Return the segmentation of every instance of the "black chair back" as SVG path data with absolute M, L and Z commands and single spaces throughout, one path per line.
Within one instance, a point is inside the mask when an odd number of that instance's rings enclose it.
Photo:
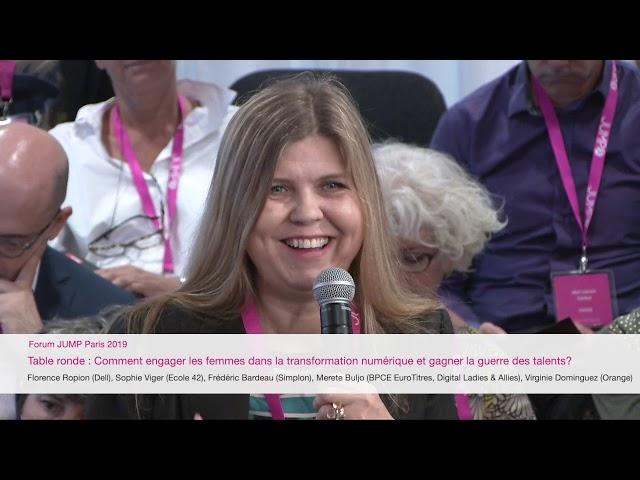
M 308 71 L 319 73 L 331 73 L 349 90 L 359 108 L 360 112 L 366 123 L 373 141 L 378 142 L 391 139 L 425 147 L 429 145 L 439 119 L 446 109 L 445 101 L 438 87 L 429 79 L 417 73 L 400 71 L 304 70 L 268 70 L 250 73 L 236 81 L 230 88 L 238 93 L 235 103 L 240 106 L 252 95 L 275 79 Z

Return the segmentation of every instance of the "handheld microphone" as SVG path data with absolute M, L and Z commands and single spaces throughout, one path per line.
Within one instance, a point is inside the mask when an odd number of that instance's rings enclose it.
M 322 271 L 318 276 L 315 281 L 312 289 L 314 297 L 320 306 L 321 328 L 321 334 L 352 334 L 351 303 L 355 294 L 355 285 L 352 277 L 346 270 L 336 267 L 332 267 Z

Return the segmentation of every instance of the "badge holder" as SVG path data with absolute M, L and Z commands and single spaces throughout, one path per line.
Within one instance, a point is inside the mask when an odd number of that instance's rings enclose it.
M 590 328 L 596 328 L 608 325 L 617 317 L 618 313 L 613 272 L 609 270 L 589 270 L 585 247 L 580 260 L 579 269 L 575 271 L 554 273 L 550 276 L 554 299 L 556 322 L 569 318 L 574 321 Z

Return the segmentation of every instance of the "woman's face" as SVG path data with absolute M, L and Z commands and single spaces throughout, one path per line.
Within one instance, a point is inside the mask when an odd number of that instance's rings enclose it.
M 258 292 L 269 290 L 288 295 L 296 294 L 309 295 L 316 277 L 323 270 L 330 267 L 349 269 L 363 242 L 364 226 L 362 209 L 349 171 L 336 145 L 326 137 L 313 135 L 291 145 L 283 152 L 278 162 L 268 198 L 249 239 L 247 253 L 256 267 Z
M 84 419 L 84 404 L 73 402 L 57 395 L 37 394 L 28 394 L 22 408 L 20 418 L 24 420 L 80 420 Z
M 404 239 L 400 239 L 400 256 L 402 268 L 411 290 L 418 294 L 424 294 L 427 289 L 437 289 L 445 276 L 445 270 L 442 259 L 442 255 L 434 248 L 425 246 L 414 241 Z

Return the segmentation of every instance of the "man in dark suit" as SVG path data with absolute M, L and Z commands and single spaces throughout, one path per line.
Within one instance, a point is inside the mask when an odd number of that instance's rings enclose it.
M 55 139 L 45 131 L 23 123 L 13 123 L 0 129 L 0 326 L 4 333 L 37 333 L 45 322 L 53 318 L 71 318 L 95 314 L 108 305 L 133 303 L 135 297 L 47 246 L 47 242 L 58 235 L 72 211 L 70 207 L 61 208 L 65 197 L 68 174 L 68 165 L 65 152 Z
M 103 279 L 87 268 L 78 264 L 52 248 L 48 247 L 41 258 L 40 269 L 34 293 L 37 307 L 41 317 L 47 320 L 53 318 L 62 318 L 66 319 L 95 314 L 106 306 L 133 303 L 136 299 L 131 293 Z

